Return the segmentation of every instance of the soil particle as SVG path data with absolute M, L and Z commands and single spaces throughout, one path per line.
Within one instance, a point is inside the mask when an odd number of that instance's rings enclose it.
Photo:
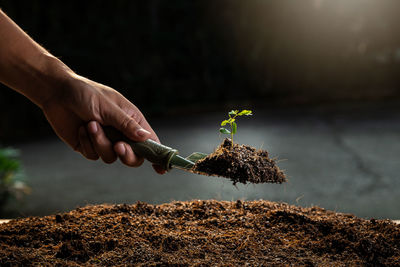
M 199 160 L 192 169 L 193 172 L 208 175 L 220 176 L 230 178 L 235 185 L 238 182 L 246 184 L 247 182 L 252 183 L 281 183 L 286 182 L 285 174 L 281 171 L 274 160 L 268 157 L 268 152 L 264 150 L 258 150 L 252 147 L 245 145 L 239 145 L 226 138 L 214 152 L 203 159 Z
M 267 201 L 239 201 L 233 202 L 209 200 L 205 201 L 175 202 L 159 205 L 152 205 L 141 202 L 133 205 L 105 205 L 89 206 L 66 213 L 43 217 L 35 217 L 13 220 L 9 223 L 0 225 L 0 266 L 24 265 L 99 266 L 131 265 L 140 266 L 241 266 L 245 265 L 254 266 L 288 265 L 297 266 L 391 266 L 400 265 L 400 226 L 388 220 L 365 220 L 349 214 L 342 214 L 316 207 L 305 208 Z

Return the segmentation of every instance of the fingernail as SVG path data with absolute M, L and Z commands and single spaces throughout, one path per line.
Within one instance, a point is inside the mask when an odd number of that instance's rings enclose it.
M 124 156 L 126 152 L 126 149 L 124 144 L 120 143 L 118 145 L 117 143 L 117 148 L 116 148 L 118 151 L 118 153 L 120 156 Z
M 88 126 L 89 130 L 92 134 L 95 134 L 98 130 L 97 123 L 93 121 L 94 122 L 90 122 Z
M 142 128 L 140 130 L 139 128 L 136 132 L 136 135 L 140 137 L 146 137 L 150 135 L 150 132 Z

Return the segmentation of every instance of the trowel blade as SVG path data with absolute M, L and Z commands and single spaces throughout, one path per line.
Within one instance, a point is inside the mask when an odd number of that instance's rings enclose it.
M 199 152 L 195 152 L 193 153 L 187 157 L 186 158 L 186 159 L 191 161 L 195 163 L 199 160 L 204 158 L 209 155 L 204 153 Z
M 176 168 L 184 169 L 187 170 L 191 169 L 194 165 L 195 163 L 185 158 L 178 155 L 174 155 L 171 159 L 170 163 L 171 167 Z
M 171 166 L 175 168 L 179 168 L 187 170 L 190 170 L 194 165 L 197 161 L 207 156 L 207 154 L 199 152 L 195 152 L 188 156 L 189 157 L 184 158 L 178 155 L 174 155 L 171 159 L 171 163 L 170 161 Z

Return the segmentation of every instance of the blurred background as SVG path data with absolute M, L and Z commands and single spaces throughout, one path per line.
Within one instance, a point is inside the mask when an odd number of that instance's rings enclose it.
M 79 74 L 112 87 L 122 93 L 142 110 L 164 144 L 177 148 L 183 156 L 195 151 L 211 152 L 223 138 L 218 135 L 219 124 L 231 109 L 253 109 L 254 117 L 240 119 L 236 141 L 268 150 L 289 177 L 289 183 L 282 185 L 233 185 L 226 179 L 199 176 L 175 170 L 163 176 L 156 175 L 148 164 L 138 169 L 127 168 L 118 163 L 110 165 L 86 160 L 58 140 L 39 109 L 22 96 L 0 84 L 0 146 L 18 148 L 25 179 L 31 190 L 23 202 L 9 201 L 3 207 L 1 217 L 43 215 L 69 210 L 81 205 L 103 203 L 132 203 L 138 200 L 159 203 L 175 200 L 206 199 L 212 198 L 224 200 L 249 199 L 263 199 L 305 206 L 317 205 L 342 212 L 350 212 L 363 217 L 400 219 L 400 166 L 398 162 L 400 155 L 400 17 L 398 13 L 400 2 L 395 0 L 330 0 L 177 1 L 150 0 L 80 1 L 0 0 L 0 7 L 30 35 Z

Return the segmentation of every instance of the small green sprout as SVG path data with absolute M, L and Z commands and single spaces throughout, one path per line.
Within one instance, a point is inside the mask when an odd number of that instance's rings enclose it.
M 233 135 L 236 134 L 237 130 L 237 125 L 235 121 L 236 119 L 236 117 L 245 115 L 248 116 L 252 115 L 252 111 L 250 110 L 243 110 L 239 112 L 239 110 L 233 110 L 228 113 L 229 117 L 230 118 L 221 122 L 221 126 L 224 126 L 228 124 L 230 125 L 230 130 L 226 129 L 227 128 L 222 127 L 219 129 L 220 133 L 226 134 L 230 134 L 231 136 L 231 140 L 233 143 Z

